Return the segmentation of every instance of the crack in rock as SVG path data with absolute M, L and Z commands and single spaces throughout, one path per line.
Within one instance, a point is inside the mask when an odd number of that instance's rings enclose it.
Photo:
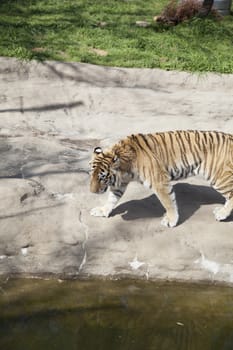
M 45 191 L 45 188 L 40 182 L 33 179 L 27 179 L 25 180 L 29 181 L 29 185 L 33 188 L 33 193 L 29 193 L 27 192 L 23 194 L 20 198 L 20 202 L 22 203 L 28 198 L 34 196 L 39 196 L 41 192 Z M 25 179 L 24 176 L 23 179 Z
M 79 221 L 84 228 L 84 240 L 82 244 L 82 248 L 84 252 L 84 255 L 81 263 L 78 270 L 78 273 L 80 273 L 86 263 L 87 259 L 86 243 L 87 243 L 89 237 L 88 232 L 89 231 L 88 227 L 83 221 L 82 215 L 82 211 L 80 209 L 79 216 Z

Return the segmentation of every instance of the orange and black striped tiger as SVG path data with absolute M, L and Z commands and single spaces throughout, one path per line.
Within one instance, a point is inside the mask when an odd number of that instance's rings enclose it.
M 192 175 L 200 174 L 204 176 L 214 188 L 224 196 L 226 200 L 225 205 L 214 209 L 215 219 L 220 221 L 226 219 L 231 213 L 233 209 L 233 135 L 214 131 L 172 131 L 150 134 L 138 134 L 129 136 L 118 143 L 108 150 L 104 151 L 99 147 L 95 148 L 92 163 L 90 187 L 91 192 L 98 193 L 104 193 L 108 188 L 110 189 L 107 202 L 103 207 L 93 208 L 90 215 L 99 216 L 109 216 L 119 199 L 125 191 L 130 181 L 136 180 L 151 188 L 157 196 L 164 207 L 166 212 L 162 221 L 163 225 L 173 227 L 177 225 L 179 217 L 175 196 L 171 181 L 180 179 Z

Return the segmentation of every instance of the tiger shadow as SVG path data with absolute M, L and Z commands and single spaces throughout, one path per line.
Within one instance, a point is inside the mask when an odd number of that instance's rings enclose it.
M 187 183 L 179 183 L 174 185 L 174 191 L 175 189 L 177 203 L 180 217 L 179 224 L 181 224 L 190 218 L 202 205 L 215 204 L 224 204 L 225 200 L 221 195 L 212 188 L 207 186 L 192 185 Z M 165 211 L 160 202 L 154 194 L 146 198 L 138 200 L 131 200 L 121 204 L 114 209 L 110 216 L 121 215 L 124 220 L 135 220 L 145 218 L 162 217 Z M 233 213 L 227 220 L 228 221 L 233 221 Z

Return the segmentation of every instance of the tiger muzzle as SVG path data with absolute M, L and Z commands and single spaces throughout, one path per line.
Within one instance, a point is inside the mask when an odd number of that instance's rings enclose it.
M 90 186 L 90 191 L 93 193 L 101 194 L 107 191 L 108 186 L 100 186 L 99 184 L 91 183 Z

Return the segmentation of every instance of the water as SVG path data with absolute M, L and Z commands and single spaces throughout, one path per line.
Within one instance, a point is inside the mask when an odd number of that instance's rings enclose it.
M 22 280 L 1 280 L 0 281 L 0 350 L 35 350 L 40 349 L 95 350 L 186 350 L 228 350 L 233 349 L 233 289 L 227 287 L 188 285 L 126 280 L 122 281 L 69 281 L 21 279 Z

